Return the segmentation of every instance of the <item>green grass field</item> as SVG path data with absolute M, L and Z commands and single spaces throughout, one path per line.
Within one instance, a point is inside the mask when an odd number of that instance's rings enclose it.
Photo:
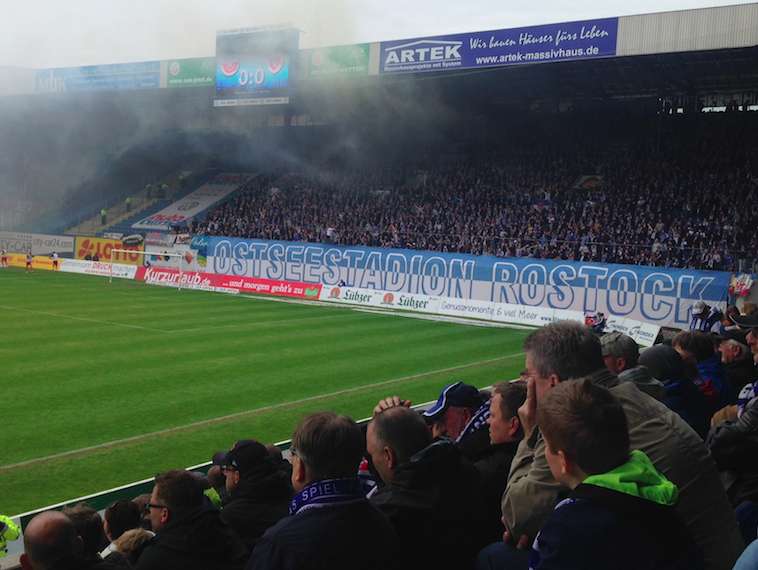
M 153 476 L 156 472 L 206 462 L 215 450 L 228 448 L 236 439 L 251 437 L 267 442 L 287 440 L 300 416 L 313 411 L 332 410 L 359 418 L 368 416 L 378 398 L 395 393 L 418 403 L 434 399 L 444 384 L 460 379 L 479 386 L 515 377 L 523 366 L 521 344 L 528 331 L 474 326 L 362 312 L 344 307 L 283 303 L 257 298 L 147 286 L 142 283 L 40 271 L 28 274 L 14 268 L 0 270 L 0 513 L 12 515 Z

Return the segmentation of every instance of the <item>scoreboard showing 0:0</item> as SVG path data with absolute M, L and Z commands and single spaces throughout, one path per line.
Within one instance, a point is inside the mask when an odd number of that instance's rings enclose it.
M 214 102 L 214 107 L 249 105 L 289 104 L 292 86 L 291 77 L 296 77 L 292 67 L 297 65 L 299 34 L 297 30 L 286 28 L 260 28 L 223 31 L 217 34 L 216 73 L 216 92 Z
M 235 99 L 240 98 L 274 96 L 289 88 L 289 62 L 286 56 L 279 54 L 270 56 L 256 55 L 246 55 L 244 59 L 234 60 L 221 60 L 217 62 L 216 85 L 216 92 L 218 97 Z

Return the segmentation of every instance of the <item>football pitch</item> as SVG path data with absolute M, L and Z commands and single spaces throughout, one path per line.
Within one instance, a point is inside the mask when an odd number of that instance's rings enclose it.
M 417 403 L 435 399 L 443 385 L 459 379 L 480 387 L 517 376 L 523 366 L 522 341 L 529 331 L 433 321 L 318 304 L 274 302 L 269 299 L 149 286 L 138 282 L 42 271 L 27 274 L 17 269 L 1 269 L 0 282 L 0 513 L 11 515 L 151 477 L 158 472 L 207 462 L 214 451 L 229 448 L 236 439 L 253 438 L 269 443 L 288 439 L 299 418 L 309 412 L 330 410 L 360 419 L 369 416 L 377 399 L 394 393 Z

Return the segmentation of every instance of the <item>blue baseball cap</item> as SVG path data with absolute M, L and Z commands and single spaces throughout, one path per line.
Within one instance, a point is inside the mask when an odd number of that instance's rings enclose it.
M 430 419 L 437 419 L 450 407 L 466 407 L 474 410 L 479 408 L 484 400 L 478 389 L 471 385 L 459 381 L 445 387 L 434 405 L 423 412 L 423 416 Z

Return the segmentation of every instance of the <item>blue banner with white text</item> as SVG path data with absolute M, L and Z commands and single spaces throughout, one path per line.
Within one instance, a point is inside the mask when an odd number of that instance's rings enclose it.
M 440 71 L 478 68 L 607 57 L 616 55 L 618 24 L 618 18 L 591 20 L 517 28 L 383 42 L 380 46 L 380 74 Z
M 214 273 L 332 285 L 342 284 L 359 288 L 588 312 L 603 312 L 612 317 L 624 317 L 662 326 L 688 327 L 692 303 L 702 299 L 710 304 L 724 305 L 730 274 L 722 272 L 526 258 L 505 258 L 448 253 L 215 237 L 207 239 L 208 271 Z

